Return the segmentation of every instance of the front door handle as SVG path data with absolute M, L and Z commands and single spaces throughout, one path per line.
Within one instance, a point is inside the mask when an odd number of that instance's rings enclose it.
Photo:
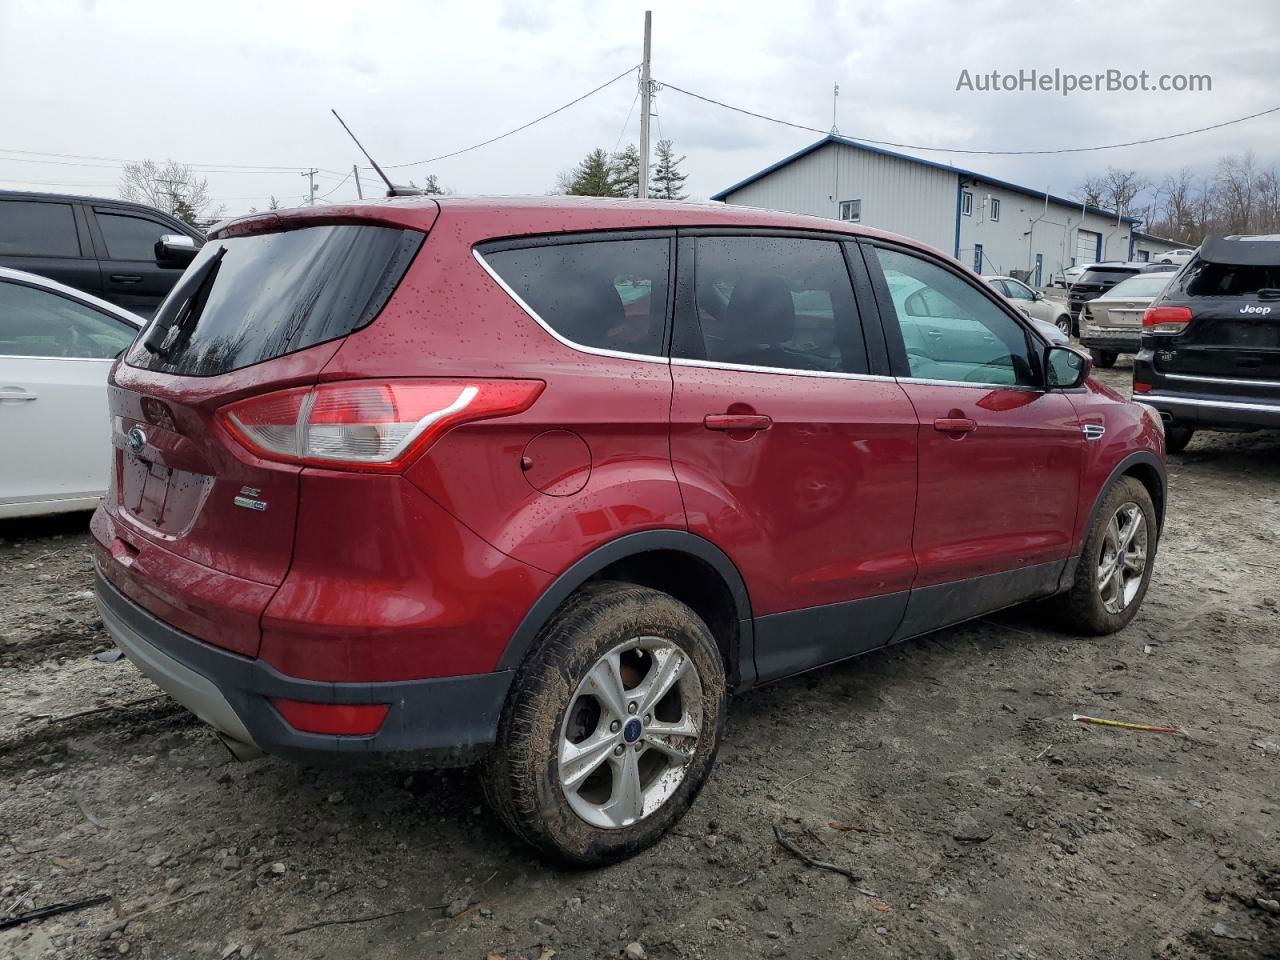
M 7 401 L 23 402 L 36 400 L 39 395 L 19 389 L 8 389 L 4 390 L 0 390 L 0 402 Z
M 956 417 L 934 419 L 934 428 L 940 432 L 955 434 L 961 434 L 973 432 L 977 429 L 977 423 L 973 418 Z
M 110 275 L 110 279 L 114 282 L 129 284 L 141 282 L 142 278 L 140 275 Z
M 768 415 L 742 414 L 725 414 L 709 414 L 704 417 L 704 425 L 708 430 L 727 431 L 758 431 L 770 429 L 772 422 Z

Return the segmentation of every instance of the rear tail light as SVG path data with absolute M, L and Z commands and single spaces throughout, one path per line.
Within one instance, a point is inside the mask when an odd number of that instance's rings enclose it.
M 1143 328 L 1148 332 L 1162 334 L 1175 334 L 1181 332 L 1192 319 L 1192 312 L 1188 307 L 1172 306 L 1153 306 L 1146 309 L 1143 318 Z
M 324 467 L 384 471 L 398 470 L 453 427 L 463 423 L 511 415 L 528 409 L 546 385 L 541 380 L 484 380 L 407 379 L 379 381 L 345 381 L 279 391 L 235 402 L 218 411 L 219 422 L 247 449 L 265 459 Z
M 389 704 L 332 704 L 308 702 L 281 698 L 272 698 L 272 703 L 290 727 L 301 732 L 333 735 L 366 736 L 378 733 L 389 711 Z
M 1152 388 L 1152 385 L 1148 383 L 1134 382 L 1132 386 L 1133 392 L 1146 394 L 1150 392 Z

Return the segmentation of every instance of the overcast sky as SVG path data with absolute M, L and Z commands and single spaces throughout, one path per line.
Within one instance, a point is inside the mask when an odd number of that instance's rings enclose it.
M 847 135 L 960 149 L 1041 149 L 1111 143 L 1184 130 L 1280 106 L 1280 4 L 1273 0 L 1217 0 L 1213 3 L 1059 2 L 1051 9 L 1017 0 L 943 2 L 673 2 L 413 3 L 338 4 L 224 0 L 216 4 L 0 0 L 0 187 L 116 195 L 117 159 L 172 158 L 201 166 L 234 164 L 294 168 L 273 172 L 205 172 L 216 198 L 235 214 L 276 196 L 288 206 L 303 200 L 306 181 L 296 170 L 321 167 L 320 192 L 335 200 L 355 198 L 353 181 L 339 182 L 359 157 L 328 111 L 335 106 L 382 164 L 405 163 L 449 152 L 515 127 L 587 91 L 640 61 L 643 9 L 654 9 L 653 77 L 730 103 L 825 130 L 831 124 L 831 84 L 840 82 L 838 128 Z M 576 106 L 502 142 L 449 160 L 396 172 L 396 180 L 432 173 L 458 193 L 543 193 L 588 150 L 639 141 L 635 82 L 627 77 Z M 1170 143 L 1095 153 L 1044 157 L 927 156 L 1055 193 L 1069 194 L 1083 177 L 1112 165 L 1136 168 L 1154 179 L 1183 165 L 1207 172 L 1222 154 L 1252 150 L 1264 167 L 1280 163 L 1280 113 Z M 818 135 L 735 114 L 666 89 L 656 98 L 654 133 L 676 141 L 692 198 L 704 198 L 815 140 Z M 1210 74 L 1211 93 L 956 92 L 959 74 L 1022 69 Z M 84 160 L 14 151 L 109 158 Z

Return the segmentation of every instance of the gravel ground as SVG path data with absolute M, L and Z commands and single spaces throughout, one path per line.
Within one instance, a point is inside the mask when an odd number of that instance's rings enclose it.
M 232 762 L 209 731 L 164 697 L 128 663 L 94 659 L 108 645 L 92 603 L 86 516 L 0 525 L 0 919 L 49 905 L 109 894 L 107 903 L 0 933 L 2 957 L 518 958 L 881 957 L 960 958 L 1280 958 L 1280 581 L 1275 547 L 1280 539 L 1280 434 L 1202 434 L 1171 463 L 1169 520 L 1146 606 L 1130 628 L 1111 638 L 1082 639 L 1059 632 L 1034 609 L 1014 610 L 758 691 L 733 701 L 719 767 L 691 814 L 657 848 L 609 870 L 569 871 L 539 863 L 486 812 L 473 775 L 304 769 L 274 760 Z M 1072 713 L 1177 726 L 1186 738 L 1073 724 Z M 807 865 L 778 843 L 774 828 L 813 858 L 851 867 L 859 880 Z M 1122 386 L 1130 374 L 1124 363 L 1103 377 Z

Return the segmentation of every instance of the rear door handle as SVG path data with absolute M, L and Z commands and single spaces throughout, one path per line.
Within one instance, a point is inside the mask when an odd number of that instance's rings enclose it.
M 934 428 L 940 432 L 961 434 L 972 432 L 977 429 L 977 422 L 971 418 L 939 418 L 934 420 Z
M 729 431 L 756 431 L 767 430 L 772 424 L 771 418 L 766 415 L 740 414 L 709 414 L 704 417 L 704 425 L 708 430 Z
M 0 390 L 0 401 L 15 401 L 20 402 L 36 400 L 39 395 L 18 389 L 7 389 L 5 390 Z
M 110 275 L 110 279 L 114 282 L 124 283 L 128 284 L 141 282 L 142 278 L 140 275 Z

